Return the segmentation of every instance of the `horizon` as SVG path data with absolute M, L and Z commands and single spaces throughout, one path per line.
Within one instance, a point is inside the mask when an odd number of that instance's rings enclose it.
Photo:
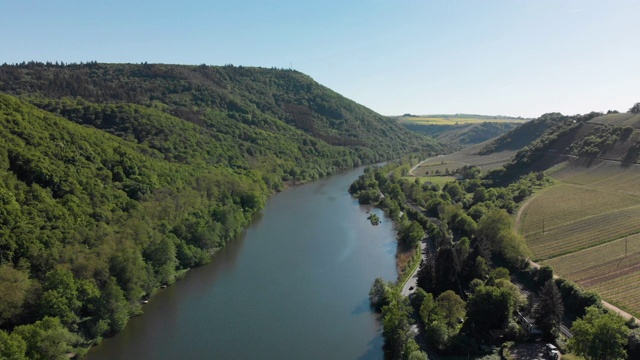
M 51 3 L 28 1 L 17 3 L 1 0 L 5 10 L 0 16 L 0 29 L 7 35 L 0 63 L 45 62 L 158 63 L 192 65 L 206 64 L 221 66 L 228 64 L 297 70 L 346 97 L 386 116 L 397 114 L 503 114 L 514 117 L 535 118 L 545 113 L 558 112 L 567 115 L 614 110 L 625 112 L 638 101 L 637 85 L 640 81 L 640 50 L 634 44 L 640 33 L 635 21 L 640 13 L 640 2 L 618 0 L 604 4 L 597 1 L 493 1 L 480 4 L 470 1 L 447 1 L 392 3 L 384 0 L 301 4 L 291 1 L 266 3 L 250 0 L 234 3 L 193 1 L 176 6 L 166 1 L 155 2 L 153 6 L 116 1 L 90 5 L 76 0 Z

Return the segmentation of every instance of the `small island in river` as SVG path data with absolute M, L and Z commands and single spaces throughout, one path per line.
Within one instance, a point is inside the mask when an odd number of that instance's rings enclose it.
M 377 225 L 381 222 L 379 217 L 375 214 L 371 214 L 366 218 L 370 220 L 372 225 Z

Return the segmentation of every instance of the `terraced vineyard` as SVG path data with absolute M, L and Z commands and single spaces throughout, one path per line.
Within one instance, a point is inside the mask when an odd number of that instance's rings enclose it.
M 576 164 L 578 160 L 573 159 L 558 166 L 549 172 L 559 183 L 543 191 L 526 204 L 519 218 L 518 231 L 524 235 L 533 254 L 533 259 L 552 266 L 559 275 L 597 292 L 606 300 L 630 312 L 636 316 L 640 315 L 640 302 L 637 297 L 640 292 L 640 166 L 623 167 L 617 162 L 599 161 L 587 168 Z

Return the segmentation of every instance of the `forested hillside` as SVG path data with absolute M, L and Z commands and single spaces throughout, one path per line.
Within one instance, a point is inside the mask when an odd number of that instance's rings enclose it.
M 87 64 L 62 65 L 31 63 L 0 66 L 0 165 L 0 357 L 55 358 L 70 353 L 82 354 L 90 344 L 123 328 L 129 317 L 141 311 L 140 301 L 151 296 L 160 285 L 171 283 L 189 268 L 207 262 L 214 251 L 239 234 L 263 206 L 269 193 L 282 189 L 287 183 L 308 181 L 349 167 L 390 159 L 413 151 L 428 155 L 441 150 L 434 141 L 408 131 L 393 122 L 321 86 L 305 75 L 291 70 L 204 66 Z

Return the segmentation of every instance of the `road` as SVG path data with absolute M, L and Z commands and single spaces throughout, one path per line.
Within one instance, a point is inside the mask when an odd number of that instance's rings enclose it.
M 443 156 L 444 155 L 437 155 L 436 157 L 428 158 L 420 162 L 409 171 L 409 174 L 413 176 L 417 176 L 413 173 L 414 171 L 416 169 L 423 163 L 430 160 Z
M 417 278 L 418 274 L 419 266 L 414 269 L 414 270 L 410 277 L 405 283 L 402 289 L 401 294 L 406 297 L 413 293 L 417 287 Z M 422 259 L 424 260 L 426 256 L 425 251 L 427 247 L 427 237 L 420 242 L 420 250 L 422 254 Z

